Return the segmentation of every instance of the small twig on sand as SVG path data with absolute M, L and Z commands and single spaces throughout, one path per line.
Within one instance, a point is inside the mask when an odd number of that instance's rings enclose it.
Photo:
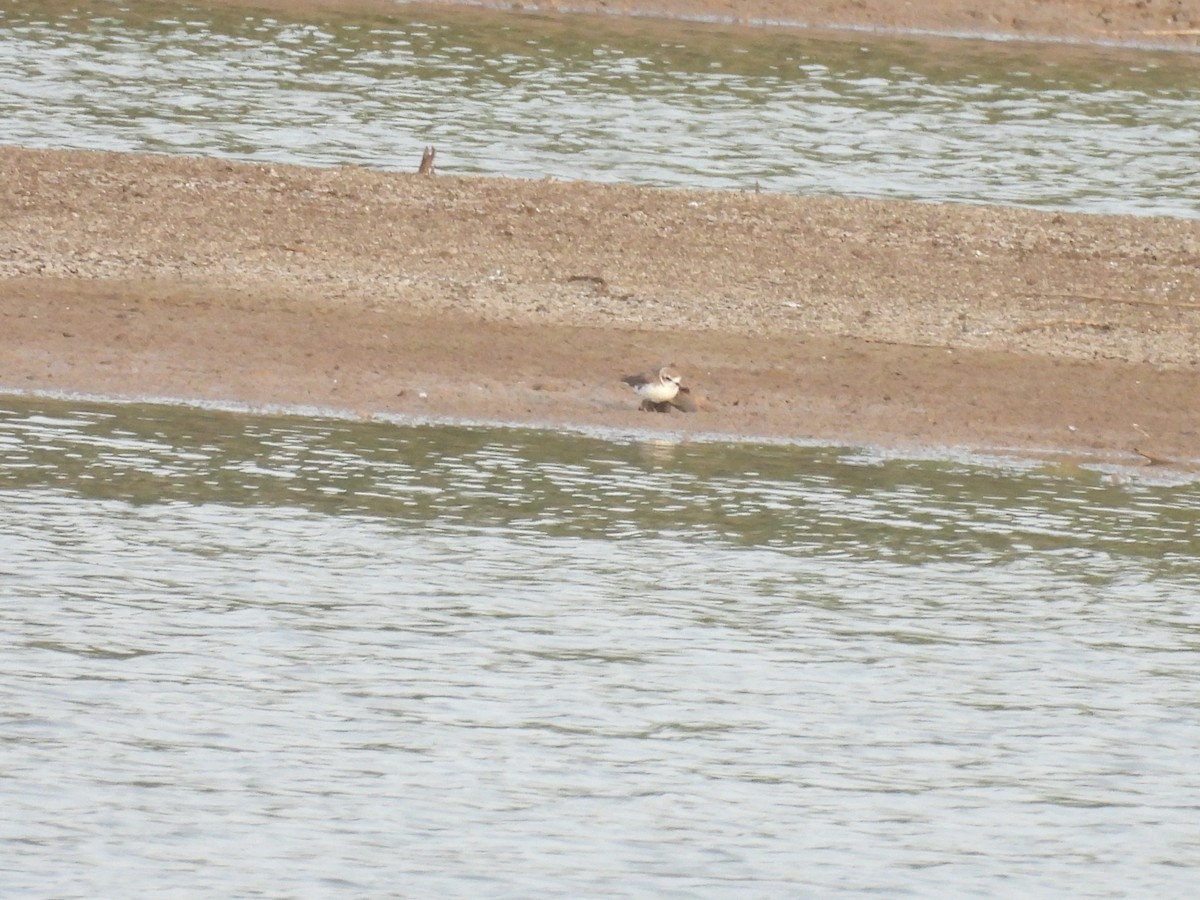
M 1055 319 L 1028 323 L 1014 327 L 1012 331 L 1016 333 L 1022 333 L 1065 326 L 1072 327 L 1083 327 L 1106 331 L 1112 330 L 1113 325 L 1109 323 L 1078 319 Z
M 1146 460 L 1147 465 L 1152 466 L 1172 466 L 1176 464 L 1172 461 L 1165 458 L 1152 455 L 1143 451 L 1134 446 L 1133 452 L 1139 456 Z
M 587 274 L 570 275 L 566 279 L 566 283 L 584 283 L 591 284 L 596 292 L 601 293 L 607 292 L 608 284 L 606 280 L 603 276 Z
M 1200 303 L 1190 302 L 1179 302 L 1161 301 L 1127 297 L 1106 296 L 1075 293 L 1050 293 L 1036 292 L 1023 294 L 1019 296 L 1038 298 L 1071 299 L 1089 302 L 1115 303 L 1159 307 L 1171 309 L 1200 309 Z
M 1144 458 L 1149 466 L 1173 466 L 1177 464 L 1174 461 L 1147 453 L 1136 446 L 1132 448 L 1134 453 Z M 1153 440 L 1152 436 L 1149 431 L 1138 423 L 1131 423 L 1132 428 L 1148 440 Z

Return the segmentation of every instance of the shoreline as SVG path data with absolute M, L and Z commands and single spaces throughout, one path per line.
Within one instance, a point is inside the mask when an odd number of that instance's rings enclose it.
M 675 22 L 719 26 L 919 38 L 1022 41 L 1071 44 L 1143 50 L 1180 50 L 1192 52 L 1200 49 L 1200 4 L 1187 0 L 1164 4 L 1106 3 L 1101 0 L 998 0 L 963 2 L 956 0 L 927 0 L 919 4 L 898 0 L 740 0 L 735 4 L 729 0 L 422 0 L 395 2 L 391 0 L 212 0 L 207 4 L 282 11 L 303 17 L 318 14 L 396 14 L 400 7 L 455 12 L 486 11 L 499 14 L 599 17 L 608 20 Z
M 11 175 L 0 188 L 0 315 L 0 389 L 348 410 L 355 415 L 431 416 L 526 426 L 610 428 L 896 448 L 945 448 L 1166 462 L 1187 470 L 1200 455 L 1200 223 L 1180 220 L 554 182 L 387 173 L 353 167 L 322 169 L 220 160 L 0 147 L 0 166 Z M 641 413 L 620 375 L 673 362 L 709 407 L 693 414 Z
M 0 386 L 0 407 L 6 399 L 27 403 L 50 402 L 194 410 L 242 416 L 390 425 L 403 428 L 462 428 L 573 435 L 605 442 L 645 444 L 650 447 L 673 447 L 691 443 L 736 446 L 786 447 L 834 450 L 853 456 L 913 462 L 956 463 L 987 467 L 1043 468 L 1070 475 L 1084 471 L 1108 475 L 1114 484 L 1125 484 L 1133 477 L 1152 473 L 1154 482 L 1190 482 L 1200 475 L 1200 459 L 1167 459 L 1136 451 L 1127 452 L 1113 448 L 1084 449 L 1056 446 L 980 446 L 934 443 L 881 443 L 873 441 L 738 433 L 718 430 L 654 427 L 655 418 L 646 417 L 629 424 L 597 424 L 572 420 L 503 419 L 414 412 L 373 412 L 342 407 L 305 404 L 251 403 L 239 400 L 186 398 L 143 394 L 131 395 L 91 394 L 83 391 L 51 389 L 16 389 Z

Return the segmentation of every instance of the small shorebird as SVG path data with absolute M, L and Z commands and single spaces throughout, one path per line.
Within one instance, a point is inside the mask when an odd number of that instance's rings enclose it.
M 424 151 L 418 170 L 418 174 L 435 174 L 435 166 L 436 148 L 432 146 L 427 146 Z
M 664 366 L 640 374 L 623 376 L 620 381 L 630 386 L 645 402 L 656 405 L 668 403 L 674 399 L 679 392 L 682 375 L 670 366 Z

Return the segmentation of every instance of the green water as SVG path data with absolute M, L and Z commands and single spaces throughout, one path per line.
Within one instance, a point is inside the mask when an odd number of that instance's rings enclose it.
M 87 499 L 145 503 L 171 502 L 294 505 L 319 513 L 376 516 L 414 522 L 457 521 L 472 527 L 532 529 L 552 535 L 607 539 L 631 533 L 787 548 L 820 547 L 876 556 L 884 554 L 918 566 L 923 560 L 1007 551 L 1015 545 L 1045 552 L 1078 547 L 1151 561 L 1180 560 L 1190 567 L 1200 510 L 1196 484 L 1158 484 L 1124 476 L 1051 466 L 1005 467 L 885 458 L 855 449 L 661 440 L 606 439 L 528 429 L 401 425 L 392 423 L 253 416 L 177 406 L 98 405 L 43 399 L 12 402 L 20 409 L 40 408 L 27 432 L 20 415 L 9 414 L 15 442 L 0 484 L 12 489 L 65 487 Z M 85 453 L 93 437 L 104 453 Z
M 0 872 L 5 895 L 414 893 L 444 896 L 578 894 L 1031 893 L 1183 895 L 1200 858 L 1189 797 L 1197 792 L 1200 562 L 1195 538 L 1200 487 L 1084 472 L 886 459 L 847 449 L 603 439 L 541 431 L 430 426 L 11 397 L 0 400 L 0 735 L 9 854 Z

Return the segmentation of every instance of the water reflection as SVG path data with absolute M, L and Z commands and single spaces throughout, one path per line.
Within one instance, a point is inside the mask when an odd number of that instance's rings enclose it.
M 0 11 L 0 118 L 7 141 L 25 144 L 216 155 L 327 165 L 347 162 L 410 170 L 427 142 L 438 145 L 443 166 L 457 172 L 743 189 L 1051 206 L 1094 211 L 1200 216 L 1193 149 L 1200 141 L 1196 59 L 1184 54 L 1016 47 L 975 42 L 932 44 L 906 40 L 823 39 L 804 34 L 724 30 L 681 23 L 617 23 L 407 10 L 383 18 L 328 15 L 318 23 L 235 10 L 143 3 L 129 6 L 38 2 Z
M 1018 472 L 981 466 L 864 458 L 855 450 L 787 446 L 617 441 L 540 431 L 252 416 L 171 406 L 80 406 L 70 400 L 11 401 L 0 412 L 0 438 L 5 460 L 0 485 L 9 489 L 61 487 L 88 499 L 114 499 L 132 503 L 213 503 L 302 508 L 323 514 L 358 515 L 561 537 L 715 542 L 896 560 L 903 563 L 1041 553 L 1088 558 L 1097 553 L 1191 566 L 1200 507 L 1197 486 L 1118 485 L 1096 473 Z

